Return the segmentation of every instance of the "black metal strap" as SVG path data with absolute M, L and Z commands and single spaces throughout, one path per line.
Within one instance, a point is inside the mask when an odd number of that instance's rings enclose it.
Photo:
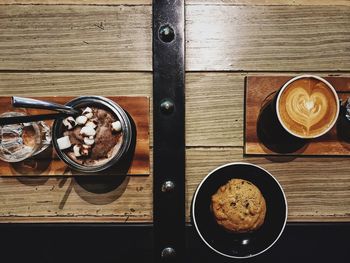
M 154 156 L 153 167 L 154 181 L 153 185 L 154 197 L 154 218 L 155 262 L 183 262 L 185 249 L 185 130 L 184 126 L 185 118 L 184 73 L 184 0 L 153 0 L 153 105 L 154 113 L 153 117 L 154 129 Z

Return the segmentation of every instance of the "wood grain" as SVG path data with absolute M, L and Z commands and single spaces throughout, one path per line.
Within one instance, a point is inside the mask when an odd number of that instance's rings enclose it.
M 145 70 L 151 70 L 151 6 L 100 6 L 34 5 L 9 5 L 0 8 L 0 47 L 2 51 L 0 55 L 0 70 L 112 70 L 116 71 Z
M 315 5 L 325 5 L 329 6 L 344 5 L 349 6 L 350 2 L 347 0 L 333 0 L 335 1 L 329 0 L 189 0 L 185 2 L 188 4 L 209 5 L 207 4 L 218 5 L 250 5 L 254 6 L 259 5 L 308 5 L 306 6 Z
M 218 5 L 333 5 L 350 5 L 349 0 L 332 0 L 334 1 L 326 0 L 187 0 L 185 4 L 190 5 L 196 4 L 203 5 L 211 4 Z M 134 5 L 151 5 L 153 1 L 149 0 L 2 0 L 0 4 L 59 4 L 82 5 L 119 5 L 123 4 Z
M 186 9 L 186 70 L 193 71 L 233 70 L 239 71 L 344 71 L 349 69 L 350 63 L 348 59 L 350 52 L 348 45 L 350 41 L 350 9 L 346 6 L 315 6 L 311 9 L 307 6 L 237 6 L 189 5 Z M 151 6 L 87 6 L 65 5 L 9 5 L 0 9 L 0 46 L 2 51 L 0 55 L 0 70 L 102 70 L 121 71 L 125 70 L 142 71 L 151 71 Z
M 148 175 L 150 171 L 149 154 L 149 97 L 113 96 L 109 96 L 108 98 L 119 104 L 122 108 L 128 112 L 135 125 L 137 133 L 136 139 L 136 143 L 133 157 L 128 166 L 122 169 L 119 169 L 119 165 L 123 166 L 121 163 L 108 172 L 102 172 L 96 174 L 116 174 L 125 173 L 129 175 Z M 48 150 L 30 159 L 17 163 L 8 163 L 0 160 L 0 176 L 36 176 L 40 175 L 47 176 L 64 176 L 79 175 L 92 176 L 92 174 L 85 174 L 71 169 L 62 161 L 58 157 L 55 151 L 50 146 Z M 0 96 L 0 113 L 18 110 L 11 106 L 11 97 Z M 59 96 L 61 97 L 44 97 L 33 97 L 31 98 L 58 103 L 63 105 L 75 97 Z M 27 109 L 26 111 L 28 115 L 37 115 L 48 111 L 33 109 Z M 45 122 L 50 126 L 52 126 L 52 121 Z
M 0 177 L 0 222 L 101 222 L 139 222 L 152 221 L 152 177 L 127 177 L 119 183 L 118 177 L 100 177 L 74 177 L 64 178 L 60 177 L 54 178 L 45 177 L 35 178 L 8 178 Z
M 186 66 L 187 70 L 205 71 L 210 70 L 259 71 L 331 71 L 350 70 L 350 51 L 349 47 L 350 37 L 350 8 L 345 6 L 317 6 L 312 8 L 303 6 L 201 6 L 187 6 L 186 11 Z
M 54 5 L 58 4 L 63 5 L 150 5 L 152 4 L 152 0 L 3 0 L 0 2 L 0 6 L 2 4 L 12 5 L 17 4 L 24 4 L 26 5 L 31 4 L 50 5 Z
M 288 221 L 350 221 L 350 179 L 348 175 L 348 158 L 292 158 L 288 157 L 258 158 L 244 158 L 242 148 L 238 147 L 213 148 L 198 148 L 188 149 L 186 153 L 186 176 L 187 180 L 186 187 L 186 198 L 187 220 L 189 220 L 191 202 L 195 189 L 202 179 L 212 170 L 218 166 L 229 162 L 244 161 L 260 165 L 272 173 L 280 182 L 286 194 L 289 214 Z
M 242 146 L 243 116 L 244 77 L 238 74 L 222 73 L 218 74 L 206 73 L 194 73 L 186 75 L 186 146 Z
M 306 143 L 299 148 L 294 148 L 295 141 L 288 139 L 285 135 L 277 132 L 275 135 L 271 136 L 268 143 L 264 142 L 259 135 L 258 130 L 268 134 L 270 129 L 271 134 L 279 129 L 277 127 L 279 124 L 276 115 L 270 114 L 266 114 L 266 107 L 273 99 L 276 93 L 286 82 L 292 78 L 291 76 L 248 76 L 246 81 L 245 112 L 245 154 L 260 155 L 276 155 L 280 154 L 297 155 L 350 155 L 350 144 L 345 140 L 341 139 L 340 131 L 346 129 L 345 127 L 336 125 L 325 135 L 311 140 Z M 345 101 L 350 95 L 350 78 L 346 77 L 324 77 L 335 89 L 338 93 L 339 98 Z M 284 144 L 282 152 L 275 146 L 270 146 L 277 143 L 272 137 L 278 137 L 283 135 Z M 264 119 L 275 127 L 268 127 L 269 124 L 264 124 L 260 119 Z M 284 133 L 284 129 L 281 126 L 281 129 Z M 263 115 L 267 117 L 260 117 Z

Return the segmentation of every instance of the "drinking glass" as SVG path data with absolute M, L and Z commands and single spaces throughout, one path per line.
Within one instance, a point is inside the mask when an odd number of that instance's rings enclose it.
M 49 127 L 42 121 L 37 122 L 21 123 L 16 124 L 4 125 L 0 126 L 0 159 L 7 162 L 19 162 L 35 155 L 45 150 L 51 143 L 51 131 Z M 0 115 L 0 117 L 7 117 L 24 116 L 27 114 L 20 112 L 7 112 Z

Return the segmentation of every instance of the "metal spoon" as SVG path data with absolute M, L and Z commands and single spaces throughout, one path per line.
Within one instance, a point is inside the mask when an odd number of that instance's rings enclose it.
M 56 103 L 28 98 L 13 96 L 12 99 L 12 104 L 14 107 L 29 108 L 42 109 L 51 110 L 63 113 L 69 115 L 79 115 L 80 113 L 79 111 L 69 106 L 63 105 Z
M 51 114 L 31 115 L 26 116 L 22 116 L 4 117 L 0 117 L 0 126 L 5 125 L 7 125 L 21 123 L 36 122 L 45 120 L 49 120 L 54 119 L 63 118 L 67 117 L 67 114 L 61 113 L 55 113 Z
M 59 104 L 45 101 L 28 98 L 14 96 L 12 99 L 12 103 L 13 107 L 30 108 L 40 109 L 53 110 L 59 113 L 48 114 L 32 115 L 24 116 L 4 117 L 0 118 L 0 125 L 7 125 L 19 123 L 35 122 L 45 120 L 55 119 L 62 118 L 66 117 L 67 115 L 74 116 L 81 114 L 79 111 L 69 106 Z

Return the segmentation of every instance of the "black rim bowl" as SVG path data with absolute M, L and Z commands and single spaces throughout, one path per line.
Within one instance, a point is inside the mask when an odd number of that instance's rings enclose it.
M 87 166 L 81 165 L 75 162 L 64 153 L 64 151 L 60 150 L 57 143 L 57 139 L 62 136 L 62 119 L 56 119 L 53 125 L 53 130 L 52 139 L 54 147 L 60 159 L 64 161 L 68 166 L 75 170 L 86 173 L 93 173 L 102 171 L 111 167 L 117 163 L 124 155 L 128 150 L 131 142 L 132 134 L 131 124 L 129 118 L 126 113 L 118 104 L 111 100 L 104 97 L 98 96 L 82 96 L 72 100 L 65 104 L 74 108 L 79 108 L 89 106 L 95 106 L 100 108 L 104 108 L 109 111 L 115 114 L 121 123 L 123 136 L 123 141 L 121 146 L 119 150 L 116 155 L 107 162 L 101 165 L 93 166 Z
M 202 240 L 210 249 L 223 256 L 231 258 L 249 258 L 261 254 L 267 250 L 278 240 L 284 229 L 286 224 L 288 209 L 286 198 L 283 189 L 277 180 L 267 171 L 259 166 L 247 163 L 229 163 L 215 169 L 206 176 L 199 185 L 194 195 L 191 212 L 192 220 L 199 235 Z M 229 233 L 217 224 L 210 209 L 211 197 L 219 188 L 233 178 L 243 179 L 251 182 L 259 188 L 265 199 L 267 208 L 264 224 L 257 230 L 249 233 Z

